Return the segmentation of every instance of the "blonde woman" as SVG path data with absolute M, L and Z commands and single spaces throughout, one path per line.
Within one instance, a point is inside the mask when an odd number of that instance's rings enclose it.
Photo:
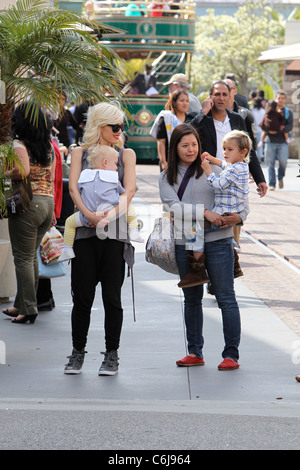
M 74 245 L 75 256 L 72 260 L 71 280 L 73 297 L 72 322 L 72 334 L 73 350 L 65 369 L 66 374 L 80 374 L 84 360 L 91 310 L 93 303 L 97 284 L 101 281 L 103 303 L 105 314 L 105 338 L 106 348 L 104 360 L 99 370 L 99 375 L 115 375 L 118 371 L 118 351 L 122 326 L 123 314 L 121 299 L 121 290 L 124 278 L 125 268 L 125 262 L 131 267 L 134 261 L 133 248 L 129 240 L 121 240 L 117 238 L 98 238 L 95 229 L 98 224 L 107 214 L 103 212 L 93 212 L 87 208 L 82 199 L 78 184 L 81 171 L 88 167 L 88 150 L 99 144 L 110 146 L 120 146 L 120 138 L 124 128 L 124 113 L 117 105 L 106 103 L 101 103 L 89 108 L 82 146 L 74 149 L 71 158 L 71 168 L 69 178 L 69 186 L 70 194 L 76 207 L 90 223 L 91 228 L 86 227 L 78 228 Z M 118 159 L 118 175 L 125 192 L 120 195 L 119 204 L 115 209 L 116 213 L 126 213 L 129 204 L 135 194 L 136 182 L 135 168 L 136 162 L 134 150 L 121 148 Z

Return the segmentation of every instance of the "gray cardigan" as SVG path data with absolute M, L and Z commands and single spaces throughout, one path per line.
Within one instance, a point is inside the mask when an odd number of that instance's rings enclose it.
M 162 172 L 159 177 L 159 185 L 160 197 L 163 204 L 164 211 L 172 211 L 175 215 L 175 225 L 177 219 L 182 219 L 183 212 L 186 223 L 186 227 L 191 226 L 193 221 L 198 221 L 202 227 L 204 218 L 203 213 L 205 209 L 212 210 L 214 203 L 214 190 L 207 184 L 207 175 L 203 172 L 200 178 L 196 179 L 195 176 L 191 177 L 186 188 L 181 201 L 179 199 L 177 193 L 182 179 L 186 171 L 187 167 L 179 164 L 178 169 L 178 182 L 172 186 L 167 181 L 166 172 Z M 229 227 L 211 232 L 205 234 L 205 242 L 213 241 L 229 237 L 233 237 L 233 227 Z M 244 223 L 249 212 L 249 205 L 244 211 L 238 214 Z M 186 237 L 180 235 L 178 239 L 175 234 L 176 244 L 186 244 Z M 219 166 L 212 165 L 212 171 L 218 176 L 222 170 Z

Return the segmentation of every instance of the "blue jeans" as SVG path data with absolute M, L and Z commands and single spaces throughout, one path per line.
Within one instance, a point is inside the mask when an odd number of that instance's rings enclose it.
M 186 250 L 191 250 L 194 252 L 204 252 L 204 248 L 205 244 L 204 239 L 204 235 L 208 233 L 216 230 L 220 230 L 220 227 L 212 224 L 210 228 L 206 228 L 202 230 L 198 222 L 197 222 L 193 224 L 193 227 L 195 235 L 193 238 L 188 239 L 188 241 L 185 246 Z
M 236 300 L 234 288 L 234 256 L 232 242 L 232 238 L 227 238 L 216 241 L 205 243 L 206 268 L 222 315 L 225 345 L 222 354 L 223 358 L 229 357 L 235 360 L 239 358 L 238 346 L 239 348 L 241 329 L 239 308 Z M 188 352 L 202 358 L 204 341 L 203 334 L 203 312 L 202 307 L 203 289 L 203 285 L 193 287 L 183 288 L 184 300 L 184 313 L 188 348 Z M 187 254 L 193 253 L 186 251 L 184 245 L 176 245 L 176 259 L 181 279 L 189 272 Z
M 279 164 L 277 176 L 278 180 L 282 180 L 285 175 L 286 165 L 287 167 L 288 153 L 288 146 L 287 142 L 279 143 L 275 143 L 265 142 L 265 152 L 266 162 L 268 166 L 269 186 L 276 186 L 275 164 L 277 159 Z

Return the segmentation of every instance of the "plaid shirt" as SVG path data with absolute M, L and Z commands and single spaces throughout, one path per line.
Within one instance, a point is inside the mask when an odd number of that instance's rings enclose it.
M 207 178 L 207 181 L 210 186 L 214 188 L 215 192 L 215 203 L 213 211 L 222 215 L 227 212 L 234 213 L 238 213 L 244 210 L 248 205 L 249 181 L 249 169 L 248 164 L 244 162 L 240 162 L 232 164 L 222 161 L 221 166 L 223 170 L 218 177 L 212 172 Z

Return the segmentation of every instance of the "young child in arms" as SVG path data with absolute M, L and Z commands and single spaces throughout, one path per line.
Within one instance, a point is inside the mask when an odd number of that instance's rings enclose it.
M 243 131 L 233 130 L 224 136 L 222 144 L 224 160 L 218 159 L 205 152 L 201 155 L 202 161 L 202 167 L 207 176 L 207 182 L 215 191 L 215 202 L 213 211 L 223 216 L 229 213 L 239 213 L 248 207 L 249 179 L 249 168 L 248 166 L 249 154 L 252 147 L 252 142 L 249 136 Z M 204 245 L 204 236 L 203 231 L 196 229 L 195 237 L 193 242 L 188 244 L 188 249 L 193 249 L 193 256 L 197 264 L 201 265 L 201 268 L 188 273 L 178 284 L 179 287 L 190 287 L 210 282 L 205 268 Z M 241 277 L 243 273 L 239 265 L 237 252 L 234 250 L 235 259 L 234 270 L 234 277 Z M 218 177 L 212 172 L 211 164 L 220 166 L 223 170 Z M 205 229 L 204 233 L 213 230 L 219 230 L 219 227 L 212 225 L 210 229 Z
M 90 168 L 83 170 L 80 175 L 78 182 L 78 187 L 81 193 L 82 200 L 88 209 L 94 212 L 101 210 L 107 212 L 113 207 L 119 205 L 119 196 L 125 192 L 125 191 L 118 178 L 117 166 L 119 153 L 113 147 L 102 145 L 97 145 L 92 149 L 87 158 Z M 64 250 L 58 261 L 66 261 L 75 257 L 73 248 L 76 232 L 76 228 L 85 226 L 90 227 L 89 222 L 79 210 L 66 219 L 64 234 Z M 131 202 L 127 211 L 127 220 L 129 231 L 129 237 L 131 241 L 144 242 L 137 229 L 136 212 Z M 102 227 L 110 220 L 105 218 L 100 221 Z

